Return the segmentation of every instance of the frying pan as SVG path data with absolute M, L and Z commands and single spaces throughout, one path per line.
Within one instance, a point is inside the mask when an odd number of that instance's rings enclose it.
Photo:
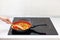
M 12 30 L 19 32 L 22 32 L 23 33 L 28 31 L 38 26 L 48 26 L 45 24 L 40 24 L 32 26 L 32 25 L 33 24 L 28 21 L 24 20 L 20 20 L 16 22 L 13 22 L 13 24 L 11 26 Z M 29 28 L 25 30 L 20 30 L 22 29 L 18 30 L 14 29 L 12 26 L 13 25 L 20 23 L 20 22 L 24 22 L 30 25 L 30 27 Z

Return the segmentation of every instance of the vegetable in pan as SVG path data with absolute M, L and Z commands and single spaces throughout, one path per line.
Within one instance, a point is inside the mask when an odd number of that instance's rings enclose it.
M 32 25 L 28 22 L 23 20 L 20 20 L 20 21 L 13 24 L 12 27 L 13 29 L 18 30 L 26 30 L 30 28 L 31 26 Z

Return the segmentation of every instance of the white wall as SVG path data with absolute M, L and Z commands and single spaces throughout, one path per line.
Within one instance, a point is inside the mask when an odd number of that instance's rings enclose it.
M 32 0 L 32 13 L 36 13 L 35 14 L 37 16 L 37 15 L 40 16 L 38 15 L 47 16 L 60 16 L 60 0 Z M 31 14 L 33 15 L 35 15 L 33 14 Z
M 0 0 L 0 15 L 5 16 L 60 16 L 60 0 Z
M 0 10 L 0 15 L 6 16 L 4 15 L 9 16 L 13 16 L 20 15 L 21 16 L 24 12 L 24 0 L 0 0 L 0 8 L 1 12 Z

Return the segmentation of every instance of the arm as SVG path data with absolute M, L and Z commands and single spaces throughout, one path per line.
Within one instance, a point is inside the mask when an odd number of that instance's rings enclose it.
M 6 17 L 0 16 L 0 20 L 1 20 L 7 23 L 7 24 L 11 24 L 11 22 L 8 17 Z

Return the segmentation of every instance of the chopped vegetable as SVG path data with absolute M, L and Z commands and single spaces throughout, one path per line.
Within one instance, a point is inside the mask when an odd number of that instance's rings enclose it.
M 31 24 L 29 22 L 25 21 L 21 21 L 17 23 L 12 26 L 13 29 L 18 30 L 25 30 L 30 28 L 31 26 Z

